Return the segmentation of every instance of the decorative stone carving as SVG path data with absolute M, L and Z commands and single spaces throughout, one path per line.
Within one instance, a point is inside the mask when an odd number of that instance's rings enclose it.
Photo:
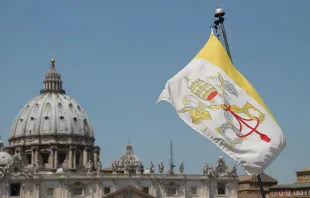
M 225 177 L 225 176 L 229 176 L 229 170 L 228 166 L 227 166 L 225 161 L 224 161 L 223 157 L 220 156 L 217 161 L 215 169 L 216 176 Z
M 234 179 L 237 179 L 238 177 L 237 172 L 237 168 L 235 164 L 234 163 L 233 167 L 229 172 L 229 176 Z
M 136 174 L 141 174 L 141 166 L 139 161 L 137 161 L 136 164 Z
M 124 165 L 125 165 L 125 171 L 127 171 L 127 173 L 130 169 L 131 163 L 129 159 L 127 159 Z
M 39 162 L 37 159 L 36 161 L 32 166 L 33 172 L 37 173 L 39 171 L 40 165 L 39 167 Z
M 112 163 L 112 169 L 113 173 L 116 173 L 118 168 L 118 161 L 116 160 L 115 159 Z
M 208 175 L 208 171 L 209 167 L 206 161 L 203 168 L 203 175 Z
M 68 167 L 67 160 L 64 160 L 64 161 L 61 166 L 61 167 L 63 170 L 63 172 L 67 172 L 68 171 Z
M 180 173 L 183 174 L 184 174 L 184 163 L 182 161 L 179 168 Z
M 163 173 L 164 169 L 164 165 L 162 161 L 158 164 L 158 171 L 161 175 Z
M 125 193 L 124 194 L 124 198 L 132 198 L 132 194 L 133 194 L 131 189 L 127 189 Z
M 101 169 L 102 169 L 102 165 L 100 160 L 99 160 L 96 165 L 97 174 L 99 174 Z
M 89 160 L 86 165 L 85 167 L 87 170 L 87 174 L 90 174 L 92 172 L 93 168 L 93 164 L 91 160 Z
M 31 166 L 30 168 L 26 168 L 23 163 L 20 153 L 15 152 L 15 153 L 12 157 L 8 162 L 6 166 L 2 167 L 0 167 L 0 178 L 2 178 L 6 176 L 10 176 L 17 177 L 23 175 L 21 176 L 29 177 L 33 177 L 36 172 L 37 174 L 37 167 L 39 166 Z
M 150 173 L 154 173 L 155 172 L 154 169 L 154 165 L 152 161 L 150 161 L 149 166 Z
M 140 162 L 140 171 L 142 175 L 144 172 L 144 167 L 143 163 Z
M 208 168 L 207 173 L 208 177 L 213 178 L 217 176 L 216 173 L 216 172 L 213 167 L 212 165 Z

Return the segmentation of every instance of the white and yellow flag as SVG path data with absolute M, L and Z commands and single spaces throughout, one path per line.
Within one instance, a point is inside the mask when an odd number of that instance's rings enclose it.
M 210 140 L 237 162 L 250 174 L 259 174 L 273 161 L 286 146 L 286 141 L 283 133 L 272 114 L 251 84 L 247 80 L 233 65 L 226 51 L 218 39 L 212 33 L 207 43 L 190 63 L 167 82 L 165 88 L 159 96 L 158 102 L 165 100 L 173 105 L 181 119 L 200 134 Z

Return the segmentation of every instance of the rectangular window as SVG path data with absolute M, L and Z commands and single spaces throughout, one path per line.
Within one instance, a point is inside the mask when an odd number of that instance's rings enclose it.
M 46 166 L 44 165 L 49 163 L 49 153 L 41 153 L 42 162 L 44 167 Z
M 27 162 L 27 164 L 32 164 L 32 160 L 30 159 L 32 159 L 32 155 L 30 154 L 26 154 Z
M 226 188 L 225 184 L 221 183 L 218 183 L 218 190 L 217 188 L 218 195 L 225 195 L 226 193 Z
M 58 151 L 58 167 L 60 167 L 64 161 L 65 159 L 66 161 L 66 152 L 60 151 Z
M 75 196 L 82 196 L 83 194 L 83 188 L 72 188 L 72 195 Z
M 191 195 L 197 195 L 197 188 L 191 188 Z
M 77 169 L 80 168 L 80 160 L 81 162 L 80 152 L 76 151 L 76 167 Z
M 149 187 L 143 187 L 143 192 L 147 194 L 149 194 Z
M 104 193 L 105 195 L 110 193 L 111 189 L 110 187 L 104 187 Z
M 176 191 L 177 193 L 176 188 L 168 188 L 168 195 L 176 195 L 177 194 Z
M 20 196 L 20 192 L 21 184 L 19 183 L 11 183 L 10 186 L 10 196 Z
M 46 195 L 49 196 L 54 196 L 54 188 L 47 188 L 46 191 Z

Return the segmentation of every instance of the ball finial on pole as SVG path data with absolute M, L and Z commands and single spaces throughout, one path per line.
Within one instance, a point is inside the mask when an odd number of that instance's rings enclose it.
M 219 29 L 221 31 L 223 40 L 223 45 L 224 45 L 228 55 L 230 58 L 232 63 L 232 60 L 231 55 L 229 47 L 225 30 L 224 23 L 225 18 L 224 17 L 225 13 L 224 9 L 218 7 L 215 11 L 214 13 L 214 17 L 216 18 L 214 22 L 214 26 L 217 31 Z
M 225 14 L 225 10 L 221 8 L 218 7 L 215 11 L 214 13 L 214 17 L 215 17 L 219 18 L 224 16 Z

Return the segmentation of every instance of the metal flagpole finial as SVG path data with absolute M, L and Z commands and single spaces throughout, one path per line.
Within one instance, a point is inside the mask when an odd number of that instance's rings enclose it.
M 225 10 L 219 7 L 215 10 L 214 14 L 214 18 L 215 17 L 219 18 L 224 16 L 225 14 Z
M 230 57 L 232 63 L 232 59 L 229 47 L 228 42 L 224 25 L 224 21 L 225 19 L 224 17 L 225 13 L 224 9 L 218 7 L 215 11 L 214 13 L 214 17 L 216 18 L 214 22 L 214 26 L 221 31 L 221 33 L 223 40 L 222 42 L 225 47 L 226 50 L 229 57 Z

